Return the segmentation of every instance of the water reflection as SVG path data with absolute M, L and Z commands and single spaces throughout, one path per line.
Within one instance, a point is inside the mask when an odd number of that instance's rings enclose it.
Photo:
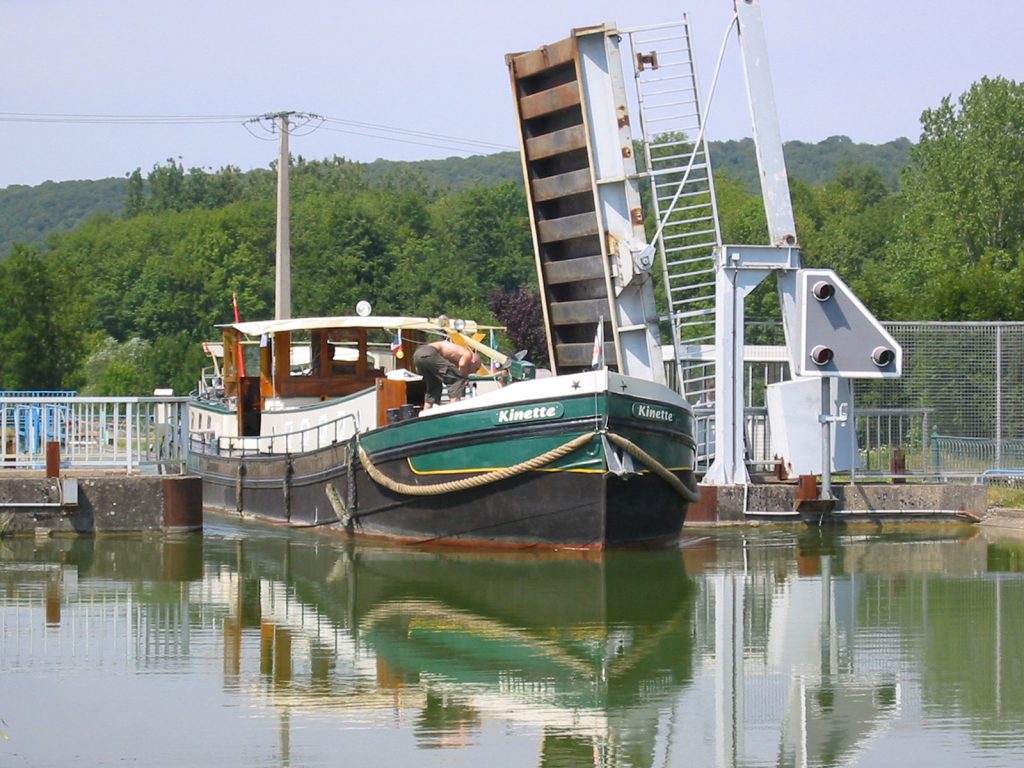
M 0 757 L 5 765 L 42 765 L 72 755 L 88 760 L 136 759 L 148 764 L 233 765 L 309 765 L 337 763 L 339 751 L 376 763 L 450 761 L 463 754 L 470 764 L 642 766 L 887 765 L 900 756 L 910 763 L 1003 765 L 1024 758 L 1016 737 L 1024 723 L 1024 667 L 1018 658 L 1024 631 L 1024 545 L 990 540 L 968 529 L 888 536 L 845 531 L 727 532 L 689 540 L 679 551 L 614 553 L 603 556 L 496 554 L 356 546 L 315 535 L 224 526 L 198 538 L 0 540 L 0 654 L 1 718 Z M 52 716 L 53 705 L 14 695 L 79 678 L 96 687 L 87 712 L 76 710 L 82 735 L 110 729 L 107 747 L 57 744 L 36 721 Z M 117 730 L 119 680 L 129 681 L 142 698 L 163 697 L 169 684 L 191 686 L 168 715 L 199 738 L 162 740 L 155 722 Z
M 604 762 L 624 749 L 652 756 L 661 713 L 691 676 L 691 635 L 694 588 L 679 552 L 623 553 L 603 557 L 422 552 L 384 548 L 312 549 L 286 540 L 278 553 L 264 544 L 254 549 L 241 541 L 222 564 L 239 577 L 234 614 L 225 623 L 227 682 L 243 679 L 240 663 L 246 627 L 260 631 L 260 669 L 265 677 L 264 692 L 281 708 L 349 708 L 371 723 L 393 716 L 409 724 L 420 748 L 459 747 L 480 744 L 482 723 L 496 718 L 543 732 L 542 765 L 565 748 L 589 750 Z M 629 764 L 650 764 L 650 757 Z
M 980 534 L 953 532 L 947 537 L 904 535 L 884 536 L 809 529 L 799 534 L 720 541 L 704 569 L 690 569 L 703 588 L 696 626 L 714 629 L 697 643 L 696 656 L 715 665 L 716 728 L 713 761 L 717 765 L 788 765 L 892 764 L 895 757 L 879 744 L 899 745 L 912 764 L 921 764 L 920 748 L 930 745 L 927 730 L 938 725 L 973 741 L 934 751 L 938 765 L 953 765 L 957 748 L 977 764 L 1005 764 L 1011 742 L 997 735 L 1020 728 L 1024 718 L 1024 670 L 1015 658 L 1024 634 L 1024 585 L 1020 578 L 1020 545 L 991 543 Z M 897 728 L 913 728 L 909 749 Z M 1024 755 L 1016 744 L 1012 753 Z

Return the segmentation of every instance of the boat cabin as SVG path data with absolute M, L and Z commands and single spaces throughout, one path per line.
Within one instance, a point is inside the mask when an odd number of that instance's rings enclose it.
M 424 383 L 415 376 L 387 377 L 394 369 L 410 369 L 413 353 L 418 345 L 432 340 L 427 333 L 443 334 L 448 330 L 425 318 L 340 316 L 237 323 L 223 326 L 223 362 L 221 370 L 224 397 L 235 401 L 238 436 L 260 436 L 262 414 L 315 405 L 324 401 L 352 396 L 365 391 L 376 391 L 377 426 L 387 424 L 387 410 L 405 405 L 423 406 Z

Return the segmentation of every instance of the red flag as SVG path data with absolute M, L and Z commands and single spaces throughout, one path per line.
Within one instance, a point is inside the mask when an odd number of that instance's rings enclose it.
M 240 337 L 239 338 L 236 351 L 237 355 L 238 364 L 237 364 L 240 377 L 246 377 L 245 368 L 244 354 Z M 233 292 L 232 297 L 234 320 L 236 324 L 240 322 L 239 310 L 238 307 L 236 294 Z

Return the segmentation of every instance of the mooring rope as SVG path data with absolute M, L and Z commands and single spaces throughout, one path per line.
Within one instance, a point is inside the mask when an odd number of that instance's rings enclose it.
M 590 432 L 579 436 L 560 446 L 534 458 L 509 467 L 489 472 L 469 478 L 424 486 L 404 484 L 393 480 L 382 473 L 373 463 L 363 448 L 359 446 L 359 459 L 367 474 L 379 484 L 392 491 L 405 494 L 422 496 L 437 495 L 478 487 L 512 477 L 543 466 L 574 451 L 588 442 L 595 436 L 596 432 Z
M 399 482 L 388 477 L 375 466 L 363 447 L 359 446 L 358 455 L 363 468 L 374 481 L 393 492 L 416 496 L 434 496 L 479 487 L 513 477 L 546 465 L 573 452 L 584 445 L 599 433 L 595 431 L 583 434 L 554 449 L 548 451 L 534 458 L 515 465 L 468 478 L 429 485 L 412 485 Z M 689 502 L 696 502 L 699 498 L 696 489 L 686 485 L 661 463 L 634 443 L 616 434 L 608 432 L 606 436 L 624 450 L 646 465 L 673 488 L 677 493 Z
M 667 483 L 681 496 L 689 502 L 696 503 L 700 498 L 697 488 L 689 486 L 683 482 L 667 468 L 656 459 L 630 440 L 612 432 L 607 432 L 608 439 L 620 447 L 632 456 L 647 466 Z

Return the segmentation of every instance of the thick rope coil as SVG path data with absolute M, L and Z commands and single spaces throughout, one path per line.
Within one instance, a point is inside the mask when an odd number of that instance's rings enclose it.
M 387 477 L 374 465 L 364 449 L 360 445 L 358 453 L 361 464 L 371 478 L 379 484 L 394 492 L 408 495 L 423 496 L 439 495 L 477 487 L 513 477 L 538 468 L 569 454 L 590 441 L 597 433 L 589 432 L 541 455 L 513 466 L 489 472 L 469 478 L 423 486 L 400 483 Z
M 439 495 L 478 487 L 516 476 L 541 467 L 569 454 L 586 444 L 599 433 L 591 432 L 579 436 L 560 446 L 536 457 L 513 466 L 458 480 L 424 486 L 401 483 L 393 480 L 382 473 L 374 464 L 363 448 L 359 446 L 358 453 L 361 464 L 369 476 L 376 482 L 391 491 L 407 495 L 420 496 Z M 663 465 L 634 443 L 616 434 L 608 432 L 608 438 L 632 456 L 647 466 L 674 489 L 681 497 L 692 503 L 699 500 L 697 489 L 684 483 Z
M 697 503 L 700 498 L 698 490 L 684 483 L 661 463 L 633 442 L 617 434 L 608 432 L 606 437 L 639 461 L 647 466 L 667 483 L 682 497 L 690 503 Z

